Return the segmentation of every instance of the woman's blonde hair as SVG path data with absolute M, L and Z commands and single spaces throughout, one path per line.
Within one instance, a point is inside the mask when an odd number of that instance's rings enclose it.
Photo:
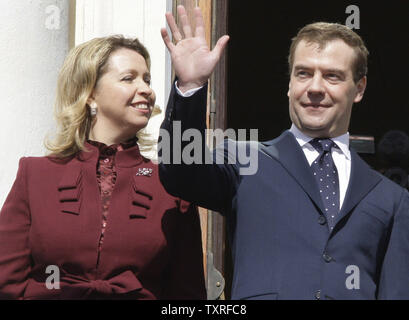
M 70 157 L 75 155 L 80 151 L 85 149 L 84 144 L 88 137 L 92 122 L 92 118 L 87 101 L 101 76 L 106 72 L 108 59 L 113 52 L 122 48 L 127 48 L 135 51 L 142 55 L 146 62 L 148 69 L 151 67 L 150 57 L 146 48 L 140 43 L 138 39 L 131 39 L 118 35 L 108 37 L 96 38 L 82 44 L 72 49 L 66 58 L 59 75 L 57 89 L 55 107 L 55 115 L 58 128 L 56 136 L 52 142 L 47 137 L 45 143 L 46 148 L 50 151 L 49 155 L 60 158 Z M 138 142 L 143 152 L 149 150 L 156 142 L 150 141 L 145 130 L 140 130 L 137 134 L 138 138 Z M 154 110 L 152 114 L 157 114 L 159 110 Z

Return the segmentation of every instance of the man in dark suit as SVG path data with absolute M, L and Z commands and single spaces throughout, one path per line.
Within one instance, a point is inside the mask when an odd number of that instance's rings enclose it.
M 409 299 L 409 193 L 371 169 L 349 146 L 348 129 L 353 105 L 362 99 L 366 88 L 367 58 L 368 52 L 361 38 L 351 30 L 339 24 L 316 23 L 304 27 L 293 40 L 289 58 L 291 77 L 288 91 L 290 116 L 293 123 L 292 127 L 275 140 L 256 144 L 228 141 L 214 152 L 214 163 L 210 165 L 161 163 L 160 178 L 168 192 L 208 208 L 219 211 L 227 217 L 232 245 L 234 268 L 232 299 Z M 227 35 L 221 38 L 213 51 L 209 51 L 204 38 L 203 23 L 199 9 L 195 9 L 197 29 L 193 37 L 184 7 L 179 7 L 178 11 L 183 28 L 184 39 L 170 14 L 166 17 L 177 44 L 172 44 L 165 29 L 161 30 L 163 38 L 171 54 L 174 67 L 178 79 L 171 93 L 165 120 L 162 127 L 170 133 L 172 144 L 173 122 L 180 121 L 182 130 L 196 128 L 205 133 L 207 81 L 228 41 Z M 257 173 L 245 176 L 242 169 L 249 164 L 241 163 L 238 154 L 243 151 L 257 153 Z M 226 160 L 220 165 L 220 157 Z

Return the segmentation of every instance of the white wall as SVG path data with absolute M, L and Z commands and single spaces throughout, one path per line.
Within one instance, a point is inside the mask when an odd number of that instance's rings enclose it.
M 55 124 L 53 116 L 53 108 L 58 72 L 69 49 L 69 27 L 68 23 L 69 7 L 69 0 L 0 0 L 0 46 L 1 50 L 0 61 L 0 150 L 2 150 L 0 161 L 0 209 L 9 192 L 16 175 L 19 158 L 23 156 L 44 156 L 46 151 L 43 142 L 46 134 L 55 132 Z M 157 105 L 163 110 L 161 114 L 151 119 L 148 128 L 154 139 L 158 136 L 159 128 L 164 116 L 164 111 L 171 86 L 171 70 L 170 59 L 160 35 L 160 28 L 165 25 L 165 12 L 172 10 L 172 0 L 77 0 L 75 37 L 78 44 L 95 37 L 117 34 L 139 38 L 149 50 L 152 60 L 152 84 L 157 96 Z M 157 155 L 155 150 L 146 156 L 153 158 Z
M 23 156 L 41 156 L 45 154 L 45 150 L 43 146 L 44 136 L 54 127 L 53 111 L 56 83 L 58 71 L 68 50 L 68 0 L 20 0 L 14 1 L 0 0 L 0 24 L 1 28 L 0 39 L 0 143 L 1 156 L 0 161 L 0 209 L 15 179 L 19 158 Z
M 163 112 L 159 115 L 151 118 L 147 128 L 153 139 L 157 141 L 160 125 L 164 118 L 164 113 L 170 89 L 171 79 L 171 71 L 170 58 L 164 45 L 160 33 L 160 28 L 166 26 L 165 17 L 165 13 L 172 10 L 172 0 L 77 0 L 76 17 L 76 28 L 75 41 L 77 45 L 93 38 L 118 34 L 122 34 L 128 37 L 137 37 L 147 48 L 151 56 L 152 66 L 151 70 L 152 78 L 152 85 L 157 97 L 156 104 Z M 156 148 L 153 151 L 145 155 L 152 159 L 156 157 Z

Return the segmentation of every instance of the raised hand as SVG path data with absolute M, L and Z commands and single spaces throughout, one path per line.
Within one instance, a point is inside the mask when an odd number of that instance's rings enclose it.
M 180 5 L 177 9 L 182 26 L 184 37 L 182 35 L 171 12 L 166 14 L 166 19 L 172 33 L 173 38 L 177 44 L 173 44 L 165 27 L 161 29 L 161 34 L 164 42 L 170 52 L 173 65 L 176 74 L 178 78 L 178 86 L 181 91 L 184 92 L 190 89 L 200 87 L 206 83 L 217 64 L 230 38 L 226 35 L 219 39 L 214 49 L 210 51 L 205 38 L 204 22 L 201 10 L 198 6 L 194 9 L 196 28 L 193 36 L 192 31 L 186 11 L 184 7 Z

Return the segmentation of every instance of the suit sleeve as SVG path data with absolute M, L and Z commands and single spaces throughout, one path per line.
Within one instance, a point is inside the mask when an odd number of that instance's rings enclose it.
M 22 299 L 27 283 L 28 276 L 31 271 L 29 241 L 30 215 L 27 192 L 26 177 L 26 162 L 23 157 L 19 163 L 19 167 L 16 179 L 0 213 L 0 299 Z
M 183 97 L 176 93 L 175 85 L 173 85 L 168 104 L 165 119 L 162 124 L 158 150 L 160 159 L 159 172 L 161 181 L 167 191 L 172 195 L 194 203 L 200 206 L 223 213 L 230 209 L 231 201 L 235 194 L 240 177 L 238 173 L 238 166 L 232 161 L 228 162 L 231 158 L 226 149 L 223 153 L 224 161 L 220 161 L 220 152 L 210 152 L 206 145 L 206 124 L 207 84 L 191 97 Z M 188 154 L 194 154 L 195 163 L 188 163 L 184 161 L 187 154 L 186 150 L 192 151 Z
M 181 201 L 181 211 L 177 216 L 174 226 L 175 228 L 172 233 L 171 254 L 171 260 L 167 275 L 167 281 L 162 299 L 167 300 L 202 300 L 206 299 L 206 294 L 204 274 L 202 246 L 200 222 L 197 207 L 184 201 Z
M 378 293 L 378 299 L 396 300 L 409 299 L 409 193 L 405 190 L 395 215 L 391 231 L 389 243 L 386 252 L 382 268 Z

